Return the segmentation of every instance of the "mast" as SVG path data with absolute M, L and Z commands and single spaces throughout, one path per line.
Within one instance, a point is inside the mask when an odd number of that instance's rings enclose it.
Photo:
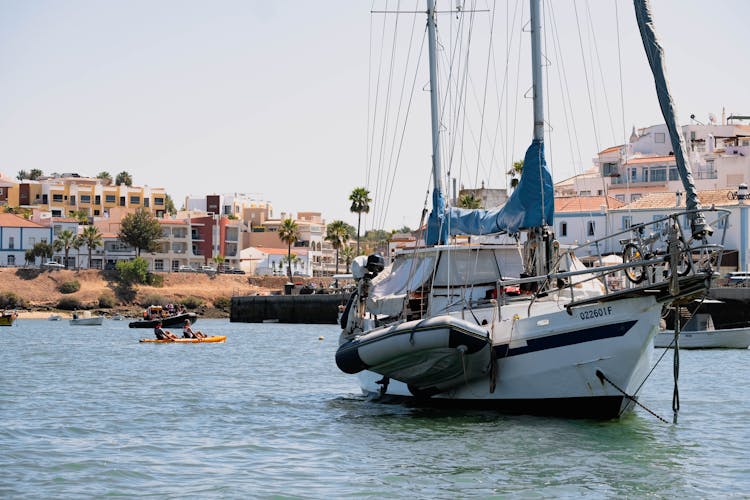
M 447 239 L 447 228 L 445 224 L 445 204 L 441 168 L 439 126 L 438 89 L 436 44 L 435 0 L 427 0 L 428 51 L 429 60 L 430 96 L 432 143 L 432 173 L 433 179 L 432 210 L 428 223 L 428 244 L 444 244 Z
M 530 22 L 531 44 L 532 74 L 533 117 L 534 121 L 533 140 L 539 142 L 543 142 L 544 138 L 544 121 L 542 77 L 541 42 L 541 27 L 540 0 L 530 0 Z

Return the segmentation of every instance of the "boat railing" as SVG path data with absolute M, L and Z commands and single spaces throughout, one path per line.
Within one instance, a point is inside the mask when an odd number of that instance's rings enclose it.
M 682 228 L 696 211 L 684 211 L 668 215 L 649 222 L 636 224 L 607 236 L 560 250 L 554 261 L 550 263 L 549 274 L 510 279 L 498 280 L 498 296 L 503 302 L 509 299 L 502 294 L 507 287 L 517 286 L 530 292 L 532 300 L 556 290 L 570 289 L 571 300 L 587 295 L 602 295 L 594 289 L 602 287 L 605 294 L 646 289 L 656 287 L 676 289 L 679 279 L 698 276 L 711 279 L 717 275 L 724 246 L 729 210 L 711 208 L 700 210 L 711 226 L 718 228 L 713 235 L 700 239 L 686 238 Z M 601 249 L 607 250 L 606 254 L 602 254 Z

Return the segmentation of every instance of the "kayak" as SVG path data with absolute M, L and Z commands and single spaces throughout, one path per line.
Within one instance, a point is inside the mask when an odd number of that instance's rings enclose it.
M 223 342 L 226 340 L 226 336 L 210 336 L 202 339 L 192 338 L 164 339 L 165 340 L 155 339 L 140 339 L 139 342 L 144 343 L 214 343 Z

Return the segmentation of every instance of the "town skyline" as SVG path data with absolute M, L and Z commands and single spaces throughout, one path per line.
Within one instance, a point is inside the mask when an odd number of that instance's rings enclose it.
M 210 8 L 199 2 L 105 4 L 85 1 L 19 3 L 0 0 L 0 56 L 5 69 L 0 76 L 2 115 L 0 119 L 0 169 L 13 178 L 20 169 L 88 173 L 130 171 L 136 184 L 164 187 L 179 208 L 187 195 L 236 192 L 255 194 L 273 204 L 276 214 L 319 210 L 326 219 L 356 223 L 356 215 L 349 211 L 348 196 L 355 187 L 366 186 L 380 203 L 383 197 L 366 183 L 370 34 L 381 18 L 356 2 L 327 2 L 324 9 L 302 2 L 251 3 L 226 1 Z M 745 65 L 733 63 L 733 50 L 741 50 L 742 21 L 750 17 L 750 5 L 730 0 L 711 8 L 698 1 L 653 3 L 655 18 L 663 43 L 681 124 L 690 123 L 689 115 L 706 124 L 710 113 L 720 120 L 723 106 L 727 115 L 750 113 L 745 84 L 750 76 Z M 599 150 L 622 142 L 623 131 L 662 123 L 629 1 L 594 5 L 554 3 L 560 25 L 589 9 L 591 24 L 613 33 L 613 17 L 618 16 L 622 42 L 625 116 L 604 119 L 616 124 L 593 133 L 580 129 L 580 155 L 567 156 L 561 114 L 550 113 L 552 161 L 555 182 L 584 171 Z M 419 132 L 401 163 L 419 168 L 390 196 L 391 210 L 377 220 L 363 221 L 363 229 L 417 227 L 428 180 L 429 148 L 425 132 Z M 485 180 L 489 188 L 504 188 L 505 157 L 494 166 L 496 173 L 465 178 L 467 187 Z M 530 134 L 527 118 L 519 119 L 518 138 L 506 157 L 520 159 Z M 600 47 L 605 64 L 617 59 L 616 39 L 603 40 Z M 585 88 L 583 74 L 570 67 L 571 87 Z M 561 34 L 576 45 L 579 38 L 575 30 Z M 614 110 L 619 100 L 617 85 L 610 93 Z M 427 124 L 426 117 L 415 113 L 411 123 Z M 602 74 L 617 80 L 617 69 L 606 68 Z M 411 10 L 414 4 L 400 3 L 402 10 Z M 372 5 L 373 11 L 386 5 L 379 1 Z M 528 65 L 521 63 L 518 67 L 524 75 Z

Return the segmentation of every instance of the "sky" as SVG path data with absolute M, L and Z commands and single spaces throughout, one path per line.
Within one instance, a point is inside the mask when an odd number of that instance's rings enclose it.
M 135 184 L 166 188 L 180 208 L 185 197 L 219 193 L 245 193 L 272 204 L 276 215 L 318 210 L 328 222 L 337 218 L 356 226 L 348 197 L 355 187 L 366 186 L 375 200 L 363 228 L 416 228 L 431 183 L 426 54 L 419 66 L 414 65 L 424 30 L 423 2 L 325 0 L 318 2 L 299 0 L 252 1 L 130 0 L 121 2 L 84 0 L 0 0 L 0 171 L 14 178 L 20 169 L 94 176 L 101 171 L 131 173 Z M 546 0 L 545 17 L 556 29 L 545 28 L 545 60 L 547 64 L 547 156 L 556 182 L 587 169 L 597 151 L 624 141 L 633 126 L 644 127 L 662 122 L 630 0 Z M 459 186 L 504 188 L 511 163 L 521 158 L 531 136 L 530 66 L 522 43 L 528 45 L 528 34 L 517 29 L 527 21 L 528 4 L 515 1 L 462 2 L 477 11 L 472 39 L 472 64 L 467 66 L 468 107 L 485 113 L 444 119 L 445 157 Z M 750 66 L 746 52 L 750 1 L 653 0 L 654 19 L 666 54 L 668 73 L 681 124 L 689 123 L 691 114 L 704 123 L 723 112 L 750 115 Z M 449 55 L 466 48 L 451 37 L 460 30 L 457 14 L 439 15 L 441 71 L 447 75 Z M 455 2 L 437 1 L 438 9 L 454 9 Z M 400 9 L 401 14 L 370 13 Z M 471 157 L 469 147 L 482 151 Z

